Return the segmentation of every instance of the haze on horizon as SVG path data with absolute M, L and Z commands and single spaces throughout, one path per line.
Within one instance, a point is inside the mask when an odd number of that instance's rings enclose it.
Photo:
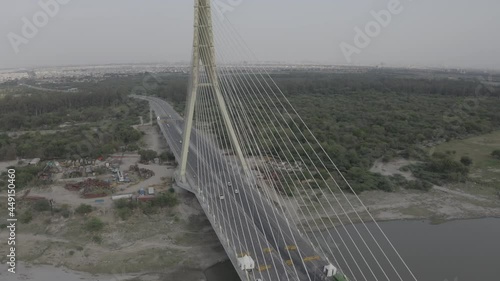
M 493 0 L 438 0 L 399 0 L 402 11 L 393 16 L 389 24 L 358 54 L 352 55 L 352 62 L 347 61 L 340 48 L 342 42 L 354 45 L 355 27 L 364 29 L 367 23 L 374 20 L 372 13 L 387 8 L 389 2 L 398 0 L 373 1 L 325 0 L 215 0 L 224 3 L 242 2 L 224 14 L 238 30 L 260 61 L 277 61 L 295 63 L 320 63 L 340 65 L 372 65 L 432 67 L 475 68 L 500 70 L 500 39 L 498 35 L 500 2 Z M 63 0 L 69 3 L 60 6 L 60 11 L 25 44 L 20 44 L 18 54 L 10 44 L 9 33 L 22 34 L 23 16 L 31 21 L 34 15 L 42 10 L 38 3 L 55 0 L 38 0 L 34 1 L 0 1 L 0 15 L 2 22 L 0 29 L 0 69 L 43 66 L 124 63 L 147 63 L 189 61 L 192 42 L 193 0 L 105 0 Z

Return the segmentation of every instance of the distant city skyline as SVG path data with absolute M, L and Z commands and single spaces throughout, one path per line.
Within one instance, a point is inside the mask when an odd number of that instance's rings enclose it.
M 292 0 L 288 1 L 240 0 L 215 0 L 213 9 L 221 9 L 260 60 L 294 64 L 307 63 L 336 65 L 414 67 L 481 69 L 500 70 L 500 37 L 495 35 L 500 24 L 500 19 L 496 14 L 500 7 L 500 2 L 492 0 L 480 0 L 472 3 L 468 0 L 416 1 L 405 0 L 363 1 Z M 0 27 L 0 69 L 51 66 L 189 62 L 190 58 L 193 24 L 193 2 L 176 0 L 159 1 L 111 0 L 39 0 L 35 1 L 1 1 L 0 6 L 0 17 L 5 21 Z

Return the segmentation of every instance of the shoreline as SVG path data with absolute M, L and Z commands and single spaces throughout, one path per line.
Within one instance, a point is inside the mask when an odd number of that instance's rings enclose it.
M 18 281 L 25 280 L 52 281 L 56 278 L 63 277 L 65 281 L 79 281 L 83 280 L 108 281 L 116 281 L 141 280 L 137 278 L 145 277 L 149 280 L 160 280 L 158 279 L 150 279 L 154 276 L 159 277 L 166 273 L 156 270 L 125 273 L 97 274 L 87 271 L 71 269 L 63 265 L 52 265 L 44 263 L 38 263 L 19 261 L 14 279 L 12 279 L 12 274 L 2 269 L 6 267 L 4 264 L 0 265 L 0 281 Z M 430 225 L 439 225 L 457 221 L 465 221 L 487 219 L 500 219 L 500 216 L 482 216 L 484 217 L 457 218 L 444 221 L 438 224 L 434 224 L 428 219 L 400 219 L 377 221 L 377 223 L 399 222 L 412 221 L 420 221 L 428 223 Z M 226 263 L 229 259 L 223 259 L 215 262 L 206 268 L 199 271 L 196 278 L 204 278 L 196 280 L 211 281 L 206 279 L 208 271 L 219 265 Z M 36 279 L 30 279 L 28 278 L 36 277 Z

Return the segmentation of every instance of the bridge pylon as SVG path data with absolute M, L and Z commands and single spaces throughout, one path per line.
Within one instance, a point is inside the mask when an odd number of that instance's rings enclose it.
M 218 78 L 215 54 L 211 8 L 211 0 L 195 0 L 194 33 L 190 84 L 189 85 L 185 115 L 185 121 L 183 133 L 183 138 L 180 167 L 180 179 L 186 183 L 186 173 L 187 161 L 192 130 L 194 113 L 198 90 L 200 87 L 200 71 L 203 66 L 209 83 L 203 83 L 203 87 L 211 87 L 213 91 L 210 93 L 215 94 L 216 101 L 218 105 L 232 145 L 235 150 L 241 165 L 246 175 L 248 176 L 248 166 L 245 159 L 235 131 L 234 126 L 230 118 L 227 106 L 221 91 Z

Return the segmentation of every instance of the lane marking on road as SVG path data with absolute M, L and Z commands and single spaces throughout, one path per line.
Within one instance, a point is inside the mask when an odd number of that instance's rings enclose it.
M 311 257 L 306 257 L 302 260 L 307 261 L 311 261 L 318 260 L 321 258 L 318 256 L 309 256 Z
M 265 253 L 270 253 L 274 250 L 271 248 L 264 248 L 263 251 Z
M 261 272 L 267 270 L 271 268 L 271 265 L 262 265 L 258 267 L 258 270 Z

